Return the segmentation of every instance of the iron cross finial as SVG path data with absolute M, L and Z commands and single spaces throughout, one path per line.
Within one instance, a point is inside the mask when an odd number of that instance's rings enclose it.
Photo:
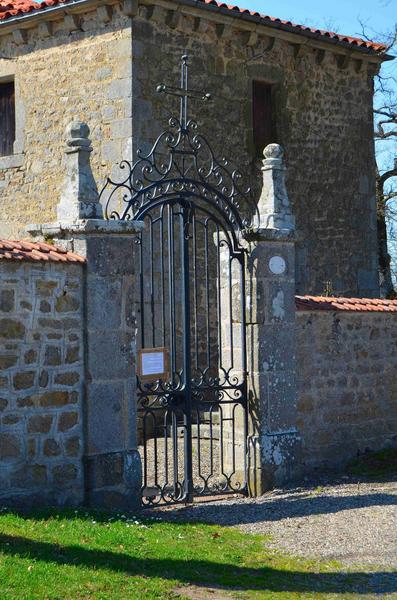
M 186 128 L 188 121 L 188 98 L 200 99 L 208 102 L 211 98 L 211 94 L 195 90 L 189 90 L 188 83 L 188 70 L 189 66 L 188 62 L 189 56 L 184 54 L 181 58 L 181 84 L 179 88 L 162 84 L 157 87 L 157 93 L 164 93 L 176 96 L 180 98 L 180 121 L 182 129 Z

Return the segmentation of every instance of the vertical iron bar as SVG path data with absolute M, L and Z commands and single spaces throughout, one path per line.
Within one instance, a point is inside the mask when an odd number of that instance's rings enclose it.
M 206 315 L 207 319 L 206 323 L 207 339 L 207 368 L 211 367 L 211 355 L 210 332 L 210 298 L 209 287 L 210 283 L 209 280 L 209 259 L 208 236 L 208 228 L 209 220 L 207 219 L 205 223 L 205 271 L 206 293 Z
M 144 318 L 145 314 L 144 305 L 144 279 L 143 270 L 144 272 L 143 265 L 143 235 L 144 234 L 140 233 L 139 242 L 140 240 L 140 274 L 139 278 L 140 282 L 140 299 L 141 321 L 141 349 L 145 348 L 145 327 Z
M 168 205 L 168 268 L 169 290 L 169 296 L 170 344 L 171 374 L 170 372 L 172 384 L 175 380 L 176 362 L 175 314 L 174 272 L 174 255 L 173 214 L 173 206 Z
M 242 399 L 244 415 L 244 430 L 243 434 L 244 438 L 243 440 L 244 446 L 244 465 L 245 485 L 247 486 L 248 475 L 247 471 L 248 465 L 248 418 L 247 378 L 247 354 L 246 333 L 247 335 L 246 326 L 246 292 L 245 285 L 246 287 L 245 274 L 245 255 L 241 251 L 240 266 L 241 305 L 241 330 L 242 346 L 241 350 L 242 354 L 242 374 L 243 380 Z
M 183 308 L 182 313 L 183 335 L 183 363 L 184 385 L 184 420 L 185 438 L 184 442 L 185 454 L 184 458 L 185 474 L 185 500 L 188 504 L 193 501 L 193 478 L 192 455 L 192 409 L 191 386 L 191 342 L 190 319 L 190 301 L 189 258 L 189 229 L 190 225 L 189 208 L 183 205 L 180 221 L 180 242 L 182 257 L 182 288 Z
M 156 346 L 155 340 L 156 338 L 155 332 L 156 328 L 155 319 L 155 312 L 154 289 L 154 251 L 153 228 L 153 220 L 154 219 L 150 218 L 150 227 L 149 231 L 150 235 L 150 300 L 152 323 L 152 347 Z

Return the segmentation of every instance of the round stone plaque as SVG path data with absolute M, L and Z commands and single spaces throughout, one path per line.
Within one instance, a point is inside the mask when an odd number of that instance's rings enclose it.
M 273 274 L 280 275 L 286 272 L 286 263 L 284 259 L 280 256 L 273 256 L 269 261 L 269 266 L 270 270 Z

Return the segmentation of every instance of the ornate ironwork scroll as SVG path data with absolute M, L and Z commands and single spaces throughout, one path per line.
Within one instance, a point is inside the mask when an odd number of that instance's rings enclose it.
M 142 503 L 152 506 L 162 503 L 191 502 L 196 495 L 247 492 L 247 375 L 245 277 L 245 252 L 240 242 L 240 234 L 249 227 L 256 212 L 251 190 L 243 186 L 240 171 L 231 169 L 227 160 L 218 160 L 205 137 L 199 133 L 197 122 L 188 116 L 188 102 L 190 98 L 209 100 L 209 94 L 189 89 L 187 56 L 182 58 L 180 88 L 163 85 L 158 87 L 158 92 L 176 95 L 180 100 L 180 115 L 169 120 L 169 128 L 160 135 L 148 154 L 140 153 L 134 165 L 126 161 L 120 164 L 126 175 L 118 183 L 109 178 L 101 194 L 107 218 L 142 220 L 146 226 L 137 239 L 138 247 L 136 314 L 139 334 L 137 342 L 141 349 L 167 348 L 169 355 L 169 372 L 167 378 L 150 381 L 137 377 L 138 415 L 138 434 L 143 466 Z

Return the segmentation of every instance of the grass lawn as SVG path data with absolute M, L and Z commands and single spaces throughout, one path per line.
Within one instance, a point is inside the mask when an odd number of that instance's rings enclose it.
M 192 597 L 190 583 L 204 588 L 195 598 L 214 598 L 205 586 L 220 586 L 226 598 L 270 599 L 321 598 L 356 598 L 358 593 L 368 592 L 371 588 L 371 576 L 359 571 L 346 573 L 336 565 L 299 560 L 280 554 L 266 548 L 266 539 L 261 536 L 245 535 L 234 529 L 200 524 L 176 524 L 163 521 L 158 517 L 144 519 L 119 515 L 118 517 L 83 511 L 38 511 L 22 513 L 3 510 L 0 514 L 0 600 L 67 599 L 163 599 Z M 215 597 L 223 596 L 221 591 Z

